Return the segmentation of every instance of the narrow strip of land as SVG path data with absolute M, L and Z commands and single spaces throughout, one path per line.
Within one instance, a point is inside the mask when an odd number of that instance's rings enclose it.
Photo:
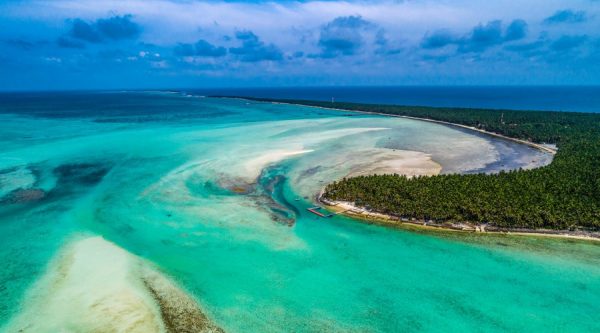
M 499 228 L 492 226 L 474 224 L 466 222 L 439 223 L 432 221 L 420 220 L 415 218 L 401 217 L 371 211 L 363 207 L 359 207 L 350 202 L 336 201 L 332 201 L 322 197 L 322 191 L 317 197 L 317 202 L 321 203 L 326 209 L 332 211 L 336 215 L 342 215 L 370 223 L 388 227 L 404 229 L 412 229 L 416 228 L 431 232 L 442 231 L 489 234 L 505 234 L 523 236 L 550 237 L 572 239 L 591 241 L 600 241 L 600 232 L 576 230 L 531 229 L 523 228 Z
M 350 110 L 337 108 L 318 106 L 313 107 L 327 110 L 348 112 L 349 111 L 359 113 L 391 117 L 395 117 L 416 120 L 430 122 L 475 131 L 480 133 L 509 141 L 511 141 L 526 145 L 544 152 L 552 154 L 556 154 L 558 148 L 544 144 L 540 144 L 530 141 L 511 137 L 470 126 L 444 121 L 412 116 L 400 115 L 396 115 L 387 113 L 358 110 Z M 303 104 L 281 102 L 272 102 L 276 104 L 307 106 Z

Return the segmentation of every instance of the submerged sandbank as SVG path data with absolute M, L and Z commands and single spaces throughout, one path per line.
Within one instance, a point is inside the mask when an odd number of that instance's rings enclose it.
M 318 108 L 328 110 L 376 115 L 388 117 L 392 117 L 410 119 L 440 124 L 455 127 L 473 131 L 494 137 L 523 144 L 539 150 L 553 155 L 557 153 L 558 149 L 555 144 L 538 143 L 540 144 L 531 141 L 514 138 L 497 133 L 488 131 L 471 126 L 470 126 L 444 121 L 426 118 L 391 114 L 387 113 L 357 110 L 352 110 L 319 106 L 306 105 L 302 104 L 277 101 L 271 101 L 268 103 L 276 104 L 293 105 L 298 106 Z M 255 101 L 251 98 L 237 97 L 224 97 L 227 98 L 232 98 Z
M 28 293 L 20 311 L 1 331 L 9 332 L 139 332 L 223 332 L 220 328 L 214 325 L 200 309 L 194 300 L 146 261 L 129 253 L 101 237 L 90 237 L 73 241 L 51 262 L 47 271 Z
M 256 157 L 246 161 L 242 162 L 243 171 L 244 172 L 237 176 L 247 181 L 245 182 L 251 183 L 256 181 L 260 174 L 267 166 L 291 157 L 315 151 L 311 149 L 302 149 L 300 150 L 277 150 L 267 151 Z

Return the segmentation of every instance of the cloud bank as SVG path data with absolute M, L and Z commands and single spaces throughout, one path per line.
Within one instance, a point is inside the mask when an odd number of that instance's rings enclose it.
M 181 85 L 190 86 L 379 84 L 600 84 L 600 7 L 590 0 L 517 1 L 503 0 L 493 3 L 459 0 L 450 3 L 442 0 L 365 2 L 353 1 L 256 2 L 153 1 L 26 1 L 0 3 L 0 20 L 6 28 L 0 31 L 1 76 L 12 78 L 1 83 L 0 89 L 54 86 L 101 87 L 114 84 L 115 78 L 128 87 L 150 82 L 157 87 Z

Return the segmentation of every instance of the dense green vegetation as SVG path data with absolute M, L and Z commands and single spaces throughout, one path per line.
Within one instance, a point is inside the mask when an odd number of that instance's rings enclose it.
M 425 118 L 467 125 L 512 137 L 540 143 L 555 143 L 560 148 L 552 163 L 548 166 L 532 170 L 519 170 L 497 174 L 442 175 L 409 179 L 400 175 L 363 176 L 345 179 L 328 185 L 324 194 L 327 199 L 350 201 L 360 206 L 366 206 L 375 211 L 401 217 L 411 217 L 439 222 L 462 222 L 485 223 L 503 228 L 600 229 L 600 114 L 557 112 L 523 111 L 401 106 L 295 100 L 278 100 L 253 98 L 253 100 L 282 102 L 314 106 L 365 111 Z

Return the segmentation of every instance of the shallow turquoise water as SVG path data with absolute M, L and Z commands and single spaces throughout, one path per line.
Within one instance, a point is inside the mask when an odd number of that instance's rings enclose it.
M 599 331 L 597 316 L 600 311 L 600 245 L 594 243 L 523 237 L 483 236 L 457 237 L 451 234 L 424 234 L 373 226 L 340 217 L 321 219 L 305 211 L 323 185 L 377 161 L 404 156 L 400 150 L 423 152 L 442 166 L 442 172 L 465 172 L 522 166 L 545 157 L 531 149 L 424 122 L 344 113 L 297 106 L 250 103 L 239 100 L 209 99 L 162 93 L 99 93 L 5 97 L 0 100 L 0 232 L 2 268 L 0 272 L 0 327 L 19 311 L 27 291 L 45 270 L 51 257 L 76 234 L 97 234 L 142 257 L 149 259 L 193 294 L 214 321 L 230 332 L 325 331 L 389 332 L 394 331 Z

